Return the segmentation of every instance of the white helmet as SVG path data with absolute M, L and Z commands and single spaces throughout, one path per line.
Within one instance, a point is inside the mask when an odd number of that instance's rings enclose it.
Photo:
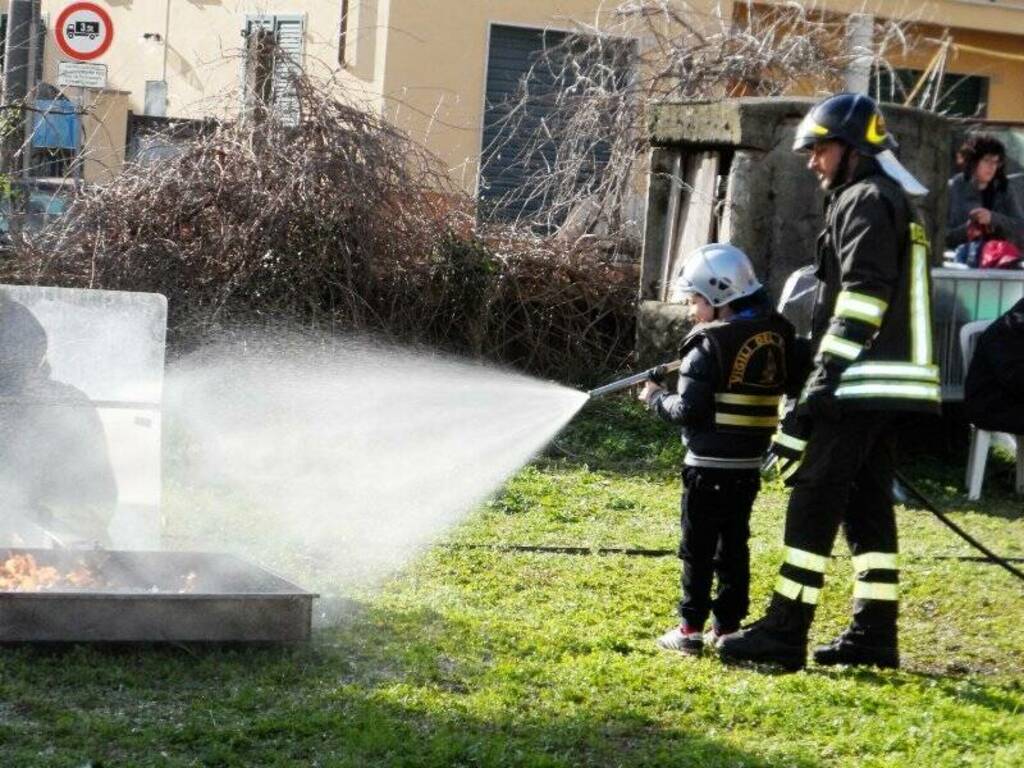
M 717 308 L 737 299 L 752 295 L 762 287 L 747 256 L 739 249 L 731 245 L 713 243 L 701 247 L 689 254 L 685 261 L 682 269 L 673 280 L 670 297 L 671 302 L 682 302 L 688 294 L 697 293 L 704 297 L 712 306 Z

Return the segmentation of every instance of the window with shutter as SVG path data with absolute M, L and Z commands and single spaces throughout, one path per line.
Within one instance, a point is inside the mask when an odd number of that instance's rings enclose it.
M 939 93 L 936 106 L 938 112 L 952 116 L 982 118 L 986 117 L 989 85 L 989 78 L 982 76 L 945 73 L 938 84 Z M 898 68 L 891 71 L 883 68 L 875 68 L 871 80 L 870 95 L 884 102 L 902 104 L 911 93 L 924 73 L 920 70 L 907 68 Z M 936 88 L 935 83 L 930 83 L 928 88 Z
M 304 15 L 282 14 L 278 15 L 255 15 L 246 17 L 244 33 L 247 39 L 254 30 L 261 29 L 272 32 L 275 46 L 273 61 L 273 74 L 271 92 L 271 105 L 278 118 L 286 125 L 297 125 L 300 120 L 299 102 L 295 85 L 295 77 L 303 72 L 304 32 Z M 249 64 L 243 55 L 243 103 L 248 103 L 250 96 L 246 91 L 249 79 L 245 75 Z

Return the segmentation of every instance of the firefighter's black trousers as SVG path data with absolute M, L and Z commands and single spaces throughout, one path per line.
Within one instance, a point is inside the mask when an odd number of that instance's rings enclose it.
M 791 601 L 802 603 L 804 610 L 789 612 L 809 624 L 824 581 L 824 572 L 839 526 L 843 526 L 854 564 L 854 606 L 851 630 L 883 644 L 895 641 L 897 610 L 897 532 L 892 501 L 893 463 L 890 430 L 891 416 L 883 412 L 849 413 L 839 420 L 815 422 L 800 466 L 791 479 L 793 488 L 787 511 L 784 537 L 786 556 L 779 575 L 773 607 Z
M 728 470 L 687 466 L 683 471 L 683 491 L 681 505 L 681 522 L 682 536 L 678 554 L 682 562 L 681 586 L 683 593 L 678 607 L 681 619 L 691 627 L 702 627 L 713 612 L 715 626 L 722 632 L 734 631 L 746 615 L 749 605 L 749 524 L 751 509 L 759 487 L 758 470 Z M 715 599 L 711 598 L 713 576 L 719 580 Z

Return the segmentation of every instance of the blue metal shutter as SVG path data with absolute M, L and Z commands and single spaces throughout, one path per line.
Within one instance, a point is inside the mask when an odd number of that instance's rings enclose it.
M 556 85 L 555 76 L 547 67 L 538 67 L 532 74 L 530 70 L 547 48 L 555 47 L 564 42 L 567 33 L 494 25 L 491 28 L 488 60 L 478 200 L 484 212 L 505 219 L 537 213 L 543 205 L 541 200 L 521 202 L 495 210 L 501 199 L 520 188 L 531 173 L 542 169 L 545 161 L 554 162 L 556 147 L 552 142 L 526 165 L 520 156 L 550 110 L 544 101 L 544 95 L 554 93 Z M 518 125 L 514 135 L 509 135 L 503 123 L 520 93 L 520 82 L 531 74 L 527 84 L 531 95 L 525 118 Z
M 38 148 L 78 150 L 81 133 L 81 121 L 74 104 L 69 100 L 62 98 L 54 100 L 37 99 L 34 104 L 32 146 Z
M 581 70 L 584 75 L 594 66 L 614 76 L 604 87 L 613 87 L 625 95 L 635 63 L 636 45 L 635 40 L 610 38 L 592 48 L 593 39 L 568 33 L 494 25 L 490 35 L 478 200 L 481 214 L 506 220 L 531 217 L 547 208 L 553 201 L 534 196 L 539 185 L 555 164 L 564 127 L 559 121 L 565 120 L 572 105 L 556 107 L 556 96 L 571 92 L 584 99 L 575 82 Z M 584 197 L 597 187 L 610 158 L 612 144 L 605 138 L 614 129 L 614 114 L 608 114 L 608 124 L 594 127 L 597 135 L 583 138 L 592 142 L 584 155 L 573 157 L 573 189 Z M 546 229 L 559 226 L 567 211 L 561 208 L 549 220 L 535 222 Z M 562 58 L 571 47 L 574 65 L 563 67 Z M 525 82 L 528 95 L 525 105 L 517 105 Z M 520 109 L 513 121 L 506 121 L 512 109 Z M 564 165 L 558 172 L 564 175 L 571 167 Z

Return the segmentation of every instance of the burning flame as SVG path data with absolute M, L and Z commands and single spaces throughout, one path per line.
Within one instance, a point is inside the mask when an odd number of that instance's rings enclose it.
M 86 564 L 80 562 L 70 571 L 63 573 L 51 566 L 39 565 L 31 553 L 9 553 L 6 560 L 0 561 L 0 591 L 32 592 L 36 591 L 70 589 L 77 590 L 124 590 L 124 586 L 112 584 L 102 578 Z M 180 587 L 176 590 L 180 595 L 195 592 L 198 579 L 197 574 L 192 571 L 182 577 Z M 147 591 L 158 592 L 163 591 L 155 585 Z
M 0 566 L 0 589 L 8 591 L 38 591 L 66 585 L 80 587 L 89 587 L 94 585 L 95 579 L 83 565 L 63 576 L 56 568 L 49 566 L 39 566 L 32 554 L 11 554 Z

